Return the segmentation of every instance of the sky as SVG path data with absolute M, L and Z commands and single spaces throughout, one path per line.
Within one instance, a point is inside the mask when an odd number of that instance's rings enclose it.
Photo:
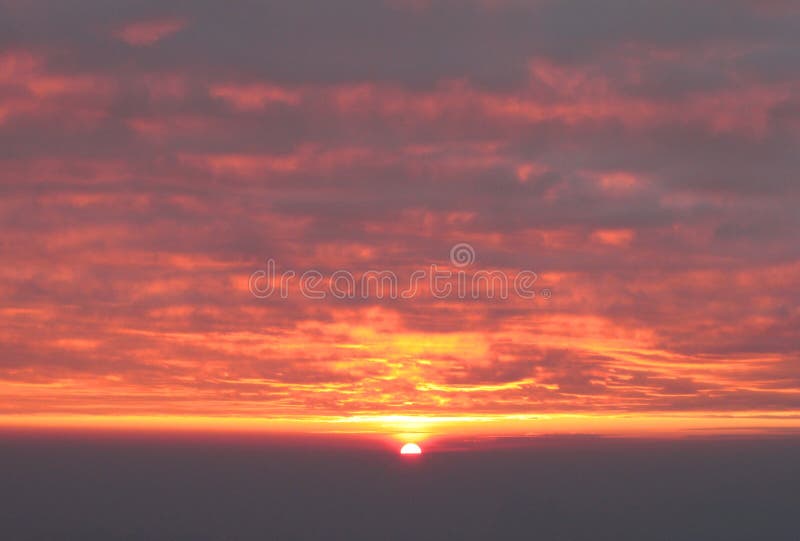
M 416 439 L 443 434 L 770 432 L 800 429 L 800 182 L 800 7 L 791 1 L 442 1 L 408 0 L 320 2 L 54 2 L 0 1 L 0 425 L 245 429 L 312 432 L 369 432 Z M 511 281 L 528 272 L 535 295 L 437 297 L 425 283 L 406 298 L 372 294 L 337 298 L 329 287 L 340 270 L 358 280 L 368 271 L 395 273 L 401 286 L 433 265 L 444 272 L 497 272 Z M 271 259 L 278 272 L 296 273 L 285 294 L 260 295 Z M 316 272 L 318 299 L 301 291 L 300 276 Z

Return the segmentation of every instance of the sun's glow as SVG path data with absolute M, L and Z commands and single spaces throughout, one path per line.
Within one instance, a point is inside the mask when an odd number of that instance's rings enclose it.
M 0 414 L 0 431 L 5 428 L 29 428 L 129 431 L 191 431 L 296 434 L 360 435 L 366 438 L 385 436 L 392 447 L 414 441 L 418 446 L 434 438 L 526 436 L 585 433 L 613 436 L 681 437 L 690 434 L 760 434 L 797 430 L 800 410 L 789 410 L 778 413 L 762 410 L 730 412 L 708 410 L 703 412 L 659 413 L 573 414 L 560 413 L 518 414 L 424 415 L 409 416 L 381 415 L 282 417 L 238 416 L 218 417 L 195 415 L 188 416 L 166 415 L 10 414 Z M 0 394 L 13 386 L 0 382 Z
M 421 450 L 420 446 L 415 443 L 407 443 L 401 447 L 401 452 L 400 450 L 401 455 L 418 455 L 422 454 L 422 450 Z

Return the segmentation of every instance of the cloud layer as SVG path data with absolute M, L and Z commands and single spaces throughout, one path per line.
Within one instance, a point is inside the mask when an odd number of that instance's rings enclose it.
M 636 413 L 787 414 L 800 410 L 800 212 L 800 83 L 800 11 L 792 2 L 654 2 L 374 1 L 347 0 L 344 4 L 180 2 L 106 3 L 0 2 L 0 414 L 323 416 L 418 414 Z M 434 263 L 446 266 L 451 245 L 467 241 L 478 253 L 473 269 L 535 270 L 552 299 L 438 300 L 424 294 L 411 300 L 257 299 L 248 292 L 248 277 L 272 257 L 282 269 L 358 272 L 389 269 L 403 276 Z

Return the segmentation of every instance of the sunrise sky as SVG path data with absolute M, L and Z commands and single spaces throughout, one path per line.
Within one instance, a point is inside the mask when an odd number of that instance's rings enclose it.
M 76 426 L 372 433 L 417 441 L 449 434 L 518 435 L 550 433 L 669 434 L 800 430 L 800 183 L 800 40 L 798 3 L 787 1 L 564 2 L 380 0 L 313 3 L 136 2 L 0 2 L 0 427 Z M 411 298 L 308 299 L 293 288 L 287 298 L 253 296 L 248 280 L 272 258 L 279 270 L 353 273 L 389 270 L 403 279 L 434 264 L 454 271 L 450 249 L 466 242 L 476 254 L 467 271 L 536 272 L 537 297 L 439 299 L 422 290 Z

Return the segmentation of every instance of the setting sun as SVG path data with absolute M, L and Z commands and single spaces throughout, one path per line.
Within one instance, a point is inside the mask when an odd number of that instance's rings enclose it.
M 407 443 L 401 448 L 400 453 L 402 455 L 421 455 L 422 453 L 420 446 L 415 443 Z

